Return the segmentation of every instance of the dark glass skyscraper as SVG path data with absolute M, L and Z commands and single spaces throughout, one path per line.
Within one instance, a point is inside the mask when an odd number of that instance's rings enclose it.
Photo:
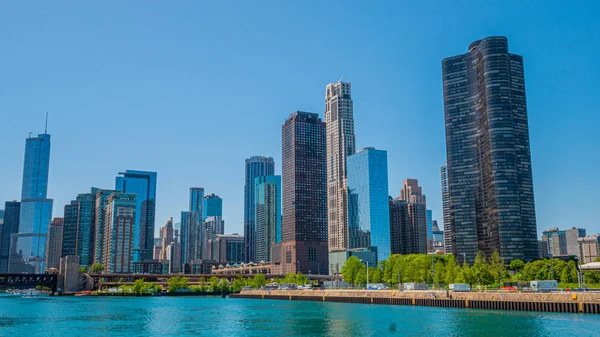
M 133 243 L 132 254 L 134 263 L 135 262 L 153 259 L 153 247 L 155 220 L 156 192 L 157 173 L 153 172 L 128 170 L 119 174 L 116 178 L 116 185 L 115 189 L 127 194 L 136 194 L 135 200 L 137 205 L 137 209 L 135 213 L 136 217 L 133 230 Z
M 328 270 L 328 252 L 327 203 L 327 184 L 326 177 L 327 173 L 326 154 L 326 127 L 317 114 L 299 111 L 291 114 L 282 127 L 282 157 L 283 161 L 282 172 L 282 240 L 281 244 L 272 245 L 272 272 L 277 273 L 301 272 L 306 274 L 310 269 L 313 274 L 326 274 Z
M 8 264 L 11 253 L 11 238 L 12 234 L 18 233 L 19 228 L 20 206 L 21 203 L 17 201 L 8 201 L 5 203 L 4 218 L 2 234 L 0 237 L 0 273 L 8 273 Z
M 214 216 L 223 217 L 222 206 L 222 199 L 217 195 L 213 194 L 205 195 L 203 202 L 203 206 L 204 214 L 203 218 L 206 219 L 207 217 Z
M 452 252 L 456 255 L 465 255 L 468 261 L 473 261 L 478 250 L 484 251 L 488 256 L 497 249 L 507 263 L 515 259 L 530 261 L 537 258 L 537 234 L 534 201 L 523 63 L 522 56 L 509 53 L 507 39 L 503 37 L 489 37 L 472 43 L 467 53 L 442 60 L 446 131 L 448 183 L 450 203 L 450 226 L 452 241 Z
M 49 134 L 44 133 L 37 136 L 27 138 L 26 143 L 23 174 L 19 227 L 19 232 L 12 237 L 11 241 L 14 240 L 14 254 L 9 263 L 9 272 L 22 273 L 42 273 L 45 269 L 45 252 L 47 233 L 52 217 L 52 199 L 47 199 L 51 138 Z
M 256 228 L 255 221 L 255 179 L 258 177 L 274 175 L 275 165 L 273 158 L 261 156 L 254 156 L 245 160 L 245 175 L 244 198 L 244 234 L 245 246 L 244 244 L 245 261 L 248 262 L 255 261 Z

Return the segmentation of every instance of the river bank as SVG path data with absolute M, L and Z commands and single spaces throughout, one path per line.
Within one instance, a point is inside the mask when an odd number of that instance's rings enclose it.
M 231 294 L 230 298 L 294 300 L 332 302 L 378 304 L 424 306 L 479 309 L 530 311 L 566 312 L 577 313 L 600 313 L 600 292 L 562 292 L 540 293 L 498 292 L 461 292 L 439 291 L 405 291 L 383 290 L 374 291 L 360 290 L 245 290 L 238 294 Z

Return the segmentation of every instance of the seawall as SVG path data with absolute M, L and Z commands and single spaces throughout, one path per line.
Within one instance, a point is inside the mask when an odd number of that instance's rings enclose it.
M 333 302 L 375 304 L 425 306 L 458 308 L 504 310 L 525 311 L 536 311 L 582 313 L 600 313 L 600 292 L 575 292 L 529 293 L 507 292 L 458 292 L 436 291 L 405 291 L 383 290 L 373 291 L 359 290 L 245 290 L 238 294 L 230 294 L 231 298 L 295 300 Z

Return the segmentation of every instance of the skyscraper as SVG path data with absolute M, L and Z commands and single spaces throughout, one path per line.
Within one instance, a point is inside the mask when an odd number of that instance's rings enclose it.
M 162 248 L 160 253 L 158 259 L 163 260 L 167 260 L 167 255 L 168 249 L 170 244 L 174 242 L 174 234 L 173 219 L 170 217 L 165 226 L 160 228 L 159 232 L 159 236 L 161 241 L 161 246 Z
M 355 143 L 353 109 L 353 102 L 351 96 L 351 83 L 340 82 L 332 83 L 326 86 L 325 109 L 326 135 L 327 171 L 328 225 L 328 247 L 330 252 L 337 251 L 343 251 L 349 247 L 348 236 L 348 212 L 346 179 L 347 175 L 346 168 L 346 158 L 355 153 Z
M 3 226 L 2 234 L 0 238 L 1 242 L 0 247 L 0 273 L 7 273 L 8 271 L 9 258 L 11 255 L 11 239 L 12 235 L 18 233 L 19 227 L 20 207 L 21 203 L 17 201 L 7 201 L 5 204 Z
M 90 193 L 79 194 L 76 199 L 78 209 L 77 220 L 77 230 L 76 253 L 79 257 L 80 264 L 85 267 L 93 265 L 94 243 L 94 237 L 96 202 L 96 192 L 94 188 Z
M 135 194 L 131 194 L 116 192 L 108 196 L 107 201 L 106 212 L 104 218 L 104 239 L 103 256 L 102 263 L 104 267 L 103 272 L 108 274 L 121 273 L 130 273 L 133 260 L 133 251 L 135 235 L 134 230 L 138 205 Z
M 214 260 L 213 252 L 210 249 L 212 241 L 216 239 L 216 234 L 224 234 L 224 222 L 220 216 L 210 216 L 212 217 L 207 217 L 203 224 L 203 236 L 202 249 L 202 259 L 207 260 Z
M 537 257 L 537 232 L 534 201 L 523 63 L 522 56 L 509 53 L 507 39 L 503 37 L 489 37 L 472 43 L 467 53 L 447 58 L 442 61 L 446 132 L 448 183 L 450 202 L 450 234 L 452 238 L 452 253 L 460 255 L 465 254 L 468 261 L 473 262 L 477 252 L 482 251 L 489 257 L 496 249 L 507 263 L 515 259 L 530 261 Z
M 72 200 L 71 202 L 64 207 L 63 228 L 62 252 L 61 257 L 77 255 L 77 232 L 78 210 L 78 203 L 76 200 Z
M 386 260 L 390 254 L 390 224 L 388 198 L 388 183 L 387 152 L 370 147 L 362 149 L 347 158 L 348 217 L 349 221 L 349 248 L 366 248 L 375 252 L 378 261 Z
M 433 252 L 433 227 L 432 210 L 427 209 L 426 212 L 426 216 L 427 236 L 427 252 Z
M 103 256 L 104 220 L 106 212 L 107 199 L 109 195 L 119 191 L 94 188 L 91 189 L 93 194 L 95 190 L 95 199 L 94 226 L 94 246 L 93 263 L 101 263 Z
M 291 272 L 301 272 L 306 274 L 310 269 L 312 273 L 326 274 L 328 270 L 327 227 L 327 188 L 326 137 L 326 127 L 317 114 L 297 111 L 291 114 L 282 127 L 282 157 L 283 161 L 282 174 L 282 243 L 272 245 L 272 272 L 284 274 Z
M 263 261 L 267 262 L 271 261 L 271 245 L 277 243 L 281 242 L 281 176 L 265 176 L 255 178 L 255 214 L 256 236 L 255 255 L 257 262 Z
M 197 214 L 200 221 L 204 219 L 204 212 L 203 208 L 204 202 L 204 188 L 200 187 L 190 187 L 189 206 L 189 211 Z
M 9 264 L 9 272 L 24 273 L 42 273 L 45 269 L 45 250 L 48 228 L 52 218 L 52 199 L 47 199 L 47 192 L 51 143 L 49 134 L 44 133 L 34 137 L 27 138 L 26 143 L 23 174 L 19 227 L 19 232 L 11 237 L 15 248 L 14 255 Z
M 586 236 L 586 230 L 582 228 L 578 228 L 574 227 L 566 230 L 560 230 L 556 227 L 543 231 L 542 240 L 545 244 L 544 245 L 547 249 L 544 256 L 555 257 L 560 257 L 579 256 L 579 250 L 578 239 Z
M 256 261 L 255 254 L 256 232 L 255 219 L 255 193 L 254 189 L 255 185 L 255 178 L 263 176 L 270 176 L 274 175 L 275 165 L 273 158 L 261 156 L 254 156 L 245 160 L 245 175 L 244 198 L 244 218 L 245 262 Z
M 219 196 L 212 193 L 204 197 L 203 204 L 203 209 L 204 213 L 203 220 L 210 216 L 218 216 L 223 217 L 222 208 L 222 200 Z
M 204 232 L 203 227 L 204 209 L 203 211 L 204 195 L 204 189 L 201 187 L 191 187 L 189 193 L 189 210 L 181 212 L 181 232 L 179 249 L 180 249 L 179 257 L 182 265 L 196 259 L 201 259 L 203 250 L 202 245 Z
M 448 185 L 448 181 L 447 166 L 445 165 L 441 167 L 441 176 L 442 196 L 443 218 L 444 242 L 444 250 L 446 254 L 452 253 L 452 243 L 454 239 L 452 235 L 451 225 L 450 206 L 450 199 Z
M 46 251 L 46 271 L 53 268 L 58 271 L 60 268 L 60 262 L 62 250 L 63 228 L 63 218 L 54 218 L 49 227 L 48 232 L 48 237 Z
M 408 203 L 399 198 L 393 199 L 390 196 L 389 201 L 390 227 L 390 238 L 391 254 L 408 254 L 417 253 L 418 249 L 415 247 L 413 238 L 414 236 L 414 228 L 408 212 Z
M 418 181 L 415 179 L 405 179 L 403 182 L 403 188 L 401 188 L 399 200 L 406 202 L 406 205 L 411 228 L 408 234 L 409 246 L 412 251 L 409 253 L 414 253 L 423 254 L 427 253 L 427 228 L 426 205 L 426 196 L 422 194 L 422 188 L 418 185 Z
M 133 233 L 134 233 L 133 242 L 133 262 L 152 260 L 155 219 L 156 193 L 157 173 L 152 172 L 127 170 L 120 173 L 116 179 L 116 185 L 115 189 L 127 194 L 136 194 L 136 201 L 137 205 L 136 216 Z

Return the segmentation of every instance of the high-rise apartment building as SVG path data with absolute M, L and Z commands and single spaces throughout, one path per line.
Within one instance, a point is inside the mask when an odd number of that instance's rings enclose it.
M 12 235 L 18 233 L 19 229 L 20 207 L 21 203 L 17 201 L 7 201 L 5 204 L 2 235 L 0 237 L 0 274 L 8 272 L 9 257 L 16 254 L 11 251 L 11 241 Z
M 216 237 L 217 234 L 224 234 L 224 222 L 221 217 L 216 216 L 212 216 L 206 218 L 203 225 L 204 233 L 203 233 L 202 254 L 202 260 L 214 260 L 213 253 L 210 248 L 212 242 Z
M 203 227 L 204 209 L 204 188 L 200 187 L 191 187 L 189 193 L 189 207 L 188 211 L 182 211 L 181 215 L 180 242 L 179 248 L 181 250 L 179 255 L 182 265 L 191 261 L 202 258 L 203 246 L 202 248 L 204 231 Z
M 157 259 L 162 260 L 167 260 L 167 254 L 169 245 L 174 242 L 174 234 L 173 219 L 171 217 L 164 226 L 159 229 L 159 236 L 161 241 L 161 245 L 162 249 Z
M 49 227 L 48 232 L 48 237 L 46 249 L 46 270 L 52 269 L 56 269 L 57 272 L 60 268 L 60 262 L 62 251 L 63 227 L 63 218 L 54 218 Z
M 353 109 L 353 103 L 351 95 L 351 83 L 340 82 L 332 83 L 326 86 L 325 109 L 326 135 L 326 147 L 328 218 L 328 248 L 330 252 L 346 250 L 349 246 L 348 235 L 348 211 L 346 177 L 347 173 L 346 158 L 355 153 L 355 143 Z
M 448 185 L 448 181 L 447 166 L 445 165 L 441 167 L 441 175 L 442 197 L 443 224 L 444 240 L 444 250 L 446 254 L 452 253 L 452 243 L 454 239 L 452 235 L 451 225 L 450 206 L 450 199 Z
M 277 243 L 281 242 L 281 176 L 264 176 L 255 178 L 255 224 L 256 230 L 255 253 L 256 262 L 264 261 L 267 262 L 271 261 L 271 245 Z
M 427 251 L 428 253 L 433 252 L 433 226 L 432 211 L 428 209 L 426 211 L 426 215 L 427 235 Z
M 133 233 L 133 258 L 134 262 L 148 260 L 152 260 L 155 222 L 157 172 L 153 172 L 128 170 L 120 173 L 116 178 L 116 185 L 115 189 L 127 194 L 136 194 L 137 209 L 135 213 L 136 216 Z
M 78 209 L 78 204 L 76 200 L 72 200 L 69 204 L 65 205 L 64 209 L 63 218 L 63 233 L 62 252 L 61 257 L 69 256 L 73 256 L 77 255 L 77 231 Z
M 362 149 L 347 158 L 347 171 L 349 238 L 349 249 L 364 248 L 374 252 L 378 261 L 387 260 L 390 254 L 390 223 L 388 199 L 388 182 L 387 151 L 370 147 Z
M 27 138 L 25 151 L 19 226 L 19 233 L 12 236 L 11 243 L 15 248 L 8 268 L 10 273 L 42 273 L 45 269 L 45 252 L 47 233 L 52 217 L 52 211 L 53 199 L 47 199 L 51 138 L 49 134 L 44 133 L 37 136 Z
M 299 111 L 291 114 L 282 127 L 282 243 L 272 245 L 272 260 L 271 267 L 273 273 L 281 274 L 301 272 L 305 274 L 310 270 L 315 274 L 325 274 L 328 270 L 327 227 L 327 175 L 326 150 L 326 125 L 318 116 L 318 114 Z
M 579 256 L 579 248 L 578 239 L 586 236 L 586 230 L 581 228 L 573 228 L 566 230 L 561 230 L 556 227 L 542 232 L 542 240 L 545 244 L 544 247 L 546 247 L 548 256 L 553 257 Z
M 211 216 L 218 216 L 223 217 L 222 206 L 222 200 L 219 196 L 212 193 L 204 197 L 203 205 L 203 209 L 204 213 L 203 220 Z
M 508 43 L 506 37 L 489 37 L 472 43 L 467 53 L 443 59 L 442 64 L 446 132 L 448 183 L 450 203 L 450 224 L 448 233 L 452 238 L 452 252 L 456 255 L 465 255 L 468 261 L 472 263 L 478 251 L 482 251 L 489 257 L 496 249 L 507 263 L 515 259 L 530 261 L 537 258 L 537 230 L 535 212 L 523 63 L 523 57 L 508 52 Z
M 93 243 L 94 247 L 93 252 L 93 263 L 101 263 L 103 257 L 104 221 L 106 213 L 107 200 L 109 195 L 119 191 L 113 190 L 102 189 L 96 188 L 92 188 L 92 193 L 96 192 L 95 193 L 95 206 L 93 228 L 93 233 L 94 239 Z
M 275 164 L 273 158 L 261 156 L 254 156 L 245 160 L 245 175 L 244 198 L 244 226 L 245 252 L 245 261 L 247 262 L 256 261 L 255 252 L 256 246 L 255 201 L 254 199 L 256 194 L 254 189 L 255 185 L 255 180 L 257 177 L 268 176 L 273 176 L 275 173 Z
M 131 194 L 116 192 L 109 195 L 107 199 L 106 212 L 104 218 L 104 237 L 103 258 L 102 263 L 104 267 L 103 272 L 108 274 L 121 273 L 130 273 L 133 261 L 133 256 L 135 233 L 136 214 L 138 207 L 135 194 Z
M 93 265 L 94 249 L 94 237 L 96 202 L 96 191 L 92 189 L 91 193 L 87 193 L 79 194 L 76 199 L 78 209 L 77 220 L 77 230 L 76 253 L 82 266 L 86 267 Z
M 408 239 L 410 242 L 409 246 L 412 251 L 410 253 L 424 254 L 427 253 L 427 227 L 426 204 L 426 196 L 422 194 L 422 189 L 418 184 L 418 179 L 405 179 L 403 182 L 403 188 L 401 188 L 399 200 L 406 202 L 407 211 L 410 223 L 410 228 Z

